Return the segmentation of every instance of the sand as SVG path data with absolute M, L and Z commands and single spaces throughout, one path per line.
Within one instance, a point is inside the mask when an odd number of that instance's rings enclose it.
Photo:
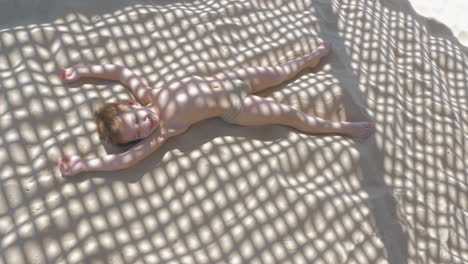
M 0 263 L 468 263 L 468 257 L 468 133 L 468 60 L 460 39 L 447 27 L 414 11 L 408 0 L 367 1 L 361 0 L 333 1 L 320 0 L 274 1 L 253 0 L 237 1 L 169 2 L 145 1 L 130 3 L 107 1 L 98 4 L 70 1 L 10 2 L 1 10 L 0 55 Z M 169 140 L 163 148 L 132 168 L 112 173 L 90 173 L 71 179 L 61 178 L 56 162 L 58 156 L 75 154 L 93 157 L 124 150 L 103 145 L 98 138 L 91 111 L 100 103 L 132 98 L 125 87 L 113 81 L 89 80 L 63 85 L 57 73 L 61 67 L 81 63 L 117 63 L 132 68 L 155 88 L 191 75 L 206 76 L 242 67 L 279 64 L 313 50 L 322 40 L 334 43 L 334 53 L 313 70 L 304 71 L 296 78 L 260 94 L 283 103 L 294 105 L 308 113 L 332 120 L 373 121 L 376 125 L 376 134 L 362 143 L 345 137 L 308 135 L 284 126 L 244 127 L 227 124 L 216 118 L 201 122 L 185 133 Z
M 440 0 L 432 0 L 428 1 L 420 0 L 410 0 L 411 3 L 416 12 L 430 20 L 438 22 L 444 26 L 448 27 L 455 37 L 466 47 L 468 47 L 468 17 L 464 14 L 468 8 L 468 2 L 463 0 L 452 0 L 448 1 Z

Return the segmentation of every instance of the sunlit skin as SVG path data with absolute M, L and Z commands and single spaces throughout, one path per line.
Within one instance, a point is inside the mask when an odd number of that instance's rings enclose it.
M 130 110 L 120 114 L 119 117 L 122 121 L 122 125 L 120 131 L 120 138 L 119 143 L 122 144 L 138 140 L 143 139 L 154 133 L 159 125 L 159 119 L 156 114 L 152 109 L 148 107 L 138 106 L 135 104 L 132 105 Z
M 72 176 L 81 172 L 94 171 L 108 171 L 124 169 L 132 166 L 156 150 L 169 138 L 185 132 L 190 126 L 199 121 L 220 116 L 228 110 L 230 106 L 224 82 L 219 76 L 205 77 L 189 77 L 157 89 L 150 88 L 143 79 L 125 67 L 111 64 L 104 65 L 79 65 L 62 69 L 61 78 L 64 82 L 72 82 L 85 77 L 107 79 L 120 81 L 130 89 L 138 102 L 130 103 L 131 109 L 119 116 L 122 121 L 120 144 L 142 139 L 128 151 L 118 154 L 110 154 L 100 158 L 86 159 L 76 155 L 68 157 L 60 157 L 58 162 L 61 173 L 65 176 Z M 366 139 L 374 132 L 374 125 L 369 122 L 333 122 L 308 115 L 294 107 L 276 102 L 253 94 L 274 86 L 291 79 L 304 69 L 316 67 L 322 58 L 330 54 L 332 48 L 331 44 L 323 43 L 314 51 L 302 57 L 277 66 L 263 67 L 250 67 L 233 70 L 237 77 L 251 86 L 251 93 L 244 100 L 236 121 L 237 125 L 254 126 L 277 124 L 292 127 L 304 133 L 317 134 L 340 134 L 359 139 Z

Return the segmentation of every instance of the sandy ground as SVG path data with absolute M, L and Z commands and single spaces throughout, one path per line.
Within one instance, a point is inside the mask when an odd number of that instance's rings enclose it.
M 276 1 L 246 0 L 242 1 L 164 2 L 150 1 L 128 3 L 109 1 L 94 7 L 90 2 L 63 1 L 7 2 L 0 15 L 0 125 L 0 263 L 434 263 L 468 263 L 468 144 L 468 59 L 460 42 L 449 28 L 417 14 L 406 0 L 369 1 L 359 0 L 336 1 L 318 0 Z M 313 50 L 322 40 L 334 43 L 334 53 L 313 70 L 304 71 L 296 78 L 261 94 L 278 101 L 296 106 L 308 113 L 332 120 L 371 120 L 376 123 L 376 134 L 363 143 L 339 136 L 313 136 L 282 126 L 246 127 L 230 125 L 216 118 L 199 123 L 133 168 L 111 173 L 91 173 L 72 179 L 61 178 L 56 163 L 58 156 L 76 154 L 92 157 L 123 150 L 108 147 L 99 141 L 91 112 L 97 104 L 132 98 L 123 85 L 109 81 L 89 80 L 63 85 L 57 74 L 61 67 L 81 63 L 118 63 L 134 69 L 155 88 L 191 75 L 206 76 L 240 67 L 278 64 Z
M 417 13 L 431 20 L 434 20 L 442 24 L 450 29 L 455 37 L 466 47 L 468 47 L 468 16 L 464 15 L 468 7 L 468 1 L 460 0 L 452 0 L 448 1 L 440 0 L 410 0 L 410 2 Z

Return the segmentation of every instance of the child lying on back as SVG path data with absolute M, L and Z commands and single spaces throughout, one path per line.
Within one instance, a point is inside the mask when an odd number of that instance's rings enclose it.
M 323 43 L 315 51 L 300 58 L 281 65 L 266 67 L 253 67 L 243 68 L 209 77 L 192 76 L 158 89 L 152 89 L 138 76 L 128 68 L 112 64 L 100 65 L 76 66 L 62 69 L 61 78 L 64 82 L 72 82 L 85 77 L 107 79 L 120 81 L 130 89 L 138 102 L 131 100 L 114 103 L 107 103 L 95 112 L 98 132 L 101 139 L 115 145 L 120 145 L 137 142 L 132 148 L 125 152 L 117 154 L 109 154 L 99 158 L 87 159 L 78 156 L 62 157 L 58 159 L 59 168 L 63 176 L 72 176 L 81 172 L 121 170 L 132 166 L 156 150 L 170 138 L 184 132 L 193 124 L 199 121 L 215 117 L 219 117 L 230 123 L 247 126 L 256 126 L 272 124 L 286 125 L 307 133 L 316 134 L 337 133 L 362 139 L 369 137 L 373 131 L 373 124 L 368 122 L 333 122 L 308 115 L 296 108 L 254 95 L 256 93 L 291 79 L 303 69 L 315 67 L 323 57 L 331 53 L 331 44 Z

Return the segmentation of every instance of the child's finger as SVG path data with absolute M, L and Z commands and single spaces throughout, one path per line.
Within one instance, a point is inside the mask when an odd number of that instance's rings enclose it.
M 59 168 L 62 175 L 63 176 L 69 176 L 70 174 L 70 170 L 69 157 L 65 156 L 64 157 L 60 157 L 58 158 Z
M 60 76 L 62 81 L 65 81 L 65 68 L 62 68 L 61 71 Z
M 63 164 L 60 164 L 59 167 L 59 169 L 62 175 L 66 174 L 65 173 L 65 167 L 64 169 Z
M 136 101 L 134 100 L 125 100 L 125 104 L 126 103 L 129 105 L 135 105 L 136 103 Z
M 58 160 L 59 167 L 63 167 L 64 161 L 62 157 L 59 157 Z
M 62 174 L 65 176 L 67 176 L 69 173 L 70 169 L 68 165 L 66 164 L 64 164 L 61 170 L 62 170 Z
M 62 158 L 60 157 L 58 161 L 59 167 L 59 168 L 63 168 L 63 164 L 64 166 Z

